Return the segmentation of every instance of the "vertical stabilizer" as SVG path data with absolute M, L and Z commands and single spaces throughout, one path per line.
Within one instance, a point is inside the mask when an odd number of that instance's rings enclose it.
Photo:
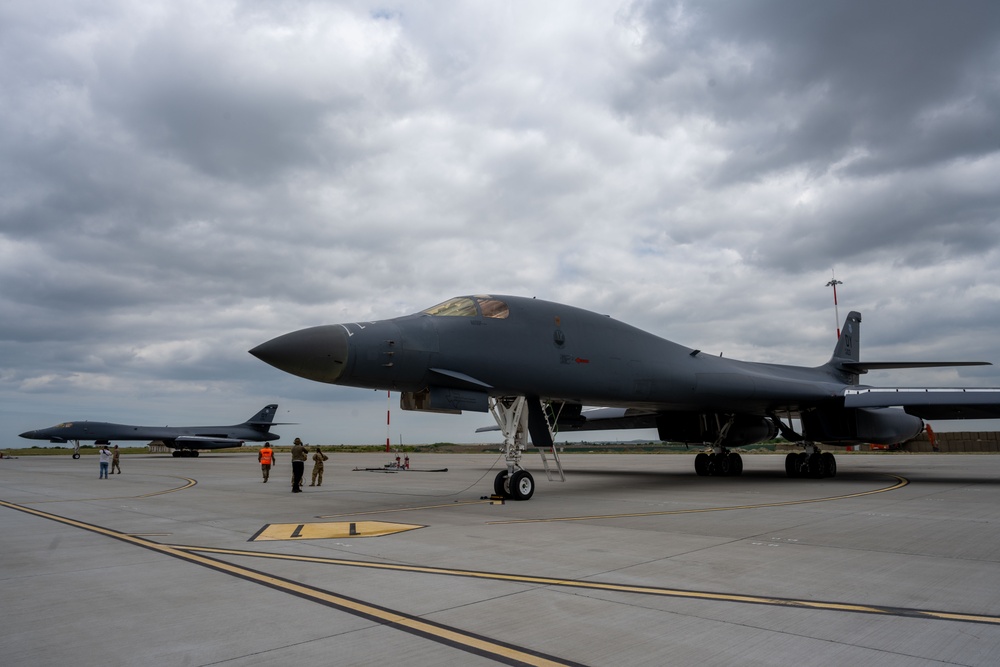
M 856 384 L 859 373 L 858 363 L 860 359 L 860 332 L 861 314 L 852 310 L 847 316 L 832 356 L 828 364 L 836 369 L 849 384 Z
M 269 404 L 262 409 L 244 423 L 253 426 L 266 426 L 272 424 L 277 408 L 277 404 Z

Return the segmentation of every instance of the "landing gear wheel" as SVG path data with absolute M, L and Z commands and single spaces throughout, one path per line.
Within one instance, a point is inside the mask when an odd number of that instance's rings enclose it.
M 509 498 L 510 494 L 507 488 L 507 471 L 501 471 L 496 475 L 494 482 L 494 489 L 495 495 L 504 498 Z
M 730 454 L 716 454 L 714 457 L 714 474 L 718 476 L 730 476 L 732 473 L 732 460 Z
M 825 452 L 820 455 L 824 458 L 826 476 L 832 478 L 836 476 L 837 470 L 837 465 L 835 456 L 829 452 Z
M 791 452 L 786 455 L 785 462 L 785 467 L 786 475 L 791 478 L 798 477 L 798 453 L 794 452 Z
M 817 452 L 809 456 L 808 463 L 808 468 L 809 476 L 816 479 L 820 479 L 826 476 L 825 461 L 823 458 L 822 454 Z
M 194 457 L 198 457 L 200 454 L 200 452 L 196 450 L 192 450 L 191 452 L 191 456 Z
M 172 456 L 175 457 L 179 457 L 183 456 L 182 451 L 180 450 L 175 450 L 172 452 Z
M 534 491 L 534 483 L 532 475 L 523 469 L 514 473 L 510 480 L 510 495 L 515 500 L 526 500 L 530 499 Z
M 702 452 L 697 454 L 694 463 L 695 471 L 698 476 L 709 476 L 709 454 Z
M 72 458 L 75 460 L 80 458 L 82 456 L 78 453 L 74 453 L 73 455 L 72 453 Z
M 743 471 L 743 463 L 741 455 L 737 453 L 732 453 L 730 456 L 730 476 L 740 476 Z
M 804 451 L 797 454 L 796 465 L 797 477 L 809 477 L 809 463 L 810 455 Z

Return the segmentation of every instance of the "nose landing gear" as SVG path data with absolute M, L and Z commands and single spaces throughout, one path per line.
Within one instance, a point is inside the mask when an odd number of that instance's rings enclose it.
M 561 479 L 565 480 L 552 439 L 552 428 L 537 397 L 532 399 L 534 407 L 529 406 L 527 398 L 523 396 L 490 398 L 490 409 L 504 437 L 504 446 L 503 450 L 506 461 L 506 470 L 499 471 L 494 480 L 494 495 L 507 499 L 518 500 L 529 500 L 535 491 L 535 483 L 532 475 L 521 467 L 522 454 L 525 448 L 526 435 L 530 430 L 534 447 L 541 453 L 544 468 L 551 481 L 554 474 L 551 470 L 543 449 L 548 448 L 553 456 L 558 475 Z M 535 429 L 528 428 L 531 409 L 535 409 Z

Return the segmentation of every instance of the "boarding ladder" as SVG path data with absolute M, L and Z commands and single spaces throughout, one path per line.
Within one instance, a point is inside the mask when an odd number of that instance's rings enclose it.
M 547 403 L 543 405 L 543 411 L 551 442 L 550 452 L 553 458 L 555 470 L 550 469 L 549 461 L 546 455 L 545 447 L 536 447 L 540 455 L 548 481 L 555 481 L 556 472 L 558 475 L 558 481 L 565 481 L 565 476 L 558 453 L 555 441 L 555 437 L 557 430 L 558 418 L 564 404 L 559 404 L 559 412 L 552 416 L 551 403 Z

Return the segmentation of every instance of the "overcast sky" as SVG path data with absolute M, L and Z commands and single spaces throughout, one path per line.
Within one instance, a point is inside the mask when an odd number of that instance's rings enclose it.
M 246 352 L 276 335 L 308 326 L 407 315 L 461 293 L 532 295 L 602 312 L 685 345 L 748 360 L 816 365 L 828 360 L 836 338 L 831 272 L 837 272 L 840 318 L 853 309 L 863 312 L 862 360 L 1000 360 L 1000 9 L 996 1 L 682 2 L 81 2 L 9 0 L 0 5 L 0 447 L 32 445 L 15 434 L 79 418 L 156 425 L 235 423 L 277 401 L 283 444 L 295 437 L 321 444 L 385 442 L 386 393 L 323 385 L 280 373 Z M 402 413 L 393 394 L 391 440 L 405 443 L 496 441 L 472 431 L 492 418 Z M 878 372 L 864 378 L 875 385 L 1000 386 L 1000 365 L 990 368 Z

